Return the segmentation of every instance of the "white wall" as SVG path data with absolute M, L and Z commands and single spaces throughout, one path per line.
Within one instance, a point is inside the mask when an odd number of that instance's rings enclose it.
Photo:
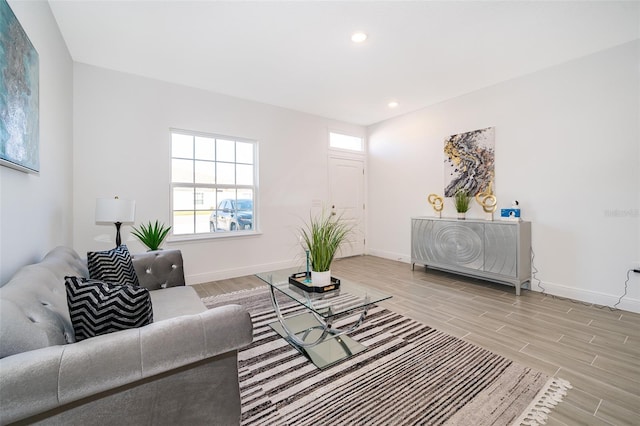
M 72 245 L 72 92 L 73 67 L 71 59 L 49 7 L 47 1 L 9 1 L 10 6 L 39 54 L 40 91 L 40 175 L 28 174 L 0 166 L 0 283 L 4 283 L 23 265 L 39 261 L 46 252 L 58 245 Z
M 196 283 L 242 275 L 290 265 L 293 260 L 303 261 L 295 230 L 308 215 L 313 200 L 326 200 L 328 192 L 327 149 L 329 128 L 365 136 L 364 127 L 341 123 L 293 111 L 81 64 L 75 64 L 74 89 L 74 232 L 74 248 L 81 252 L 113 248 L 115 227 L 94 224 L 95 198 L 117 196 L 136 200 L 136 224 L 158 219 L 170 224 L 170 127 L 254 139 L 259 142 L 259 197 L 258 204 L 261 235 L 241 238 L 168 243 L 164 247 L 182 249 L 187 283 Z M 133 252 L 146 250 L 137 240 L 129 238 L 130 226 L 123 225 L 123 240 Z
M 638 118 L 640 113 L 640 42 L 636 41 L 577 60 L 477 91 L 407 115 L 369 127 L 369 167 L 368 252 L 385 257 L 410 262 L 410 216 L 432 215 L 432 210 L 426 199 L 429 193 L 443 193 L 444 179 L 443 141 L 449 135 L 495 125 L 496 173 L 496 191 L 499 207 L 508 207 L 514 198 L 520 201 L 524 218 L 532 222 L 536 276 L 549 293 L 612 306 L 623 293 L 627 269 L 640 265 L 640 133 Z M 640 312 L 640 275 L 632 273 L 627 295 L 618 307 Z M 447 199 L 444 216 L 455 216 L 455 210 Z M 481 217 L 479 206 L 474 205 L 471 217 Z M 534 279 L 534 290 L 540 289 Z

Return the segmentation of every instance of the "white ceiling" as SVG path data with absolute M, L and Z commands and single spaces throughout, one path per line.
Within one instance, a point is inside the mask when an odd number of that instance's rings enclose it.
M 497 83 L 636 39 L 640 37 L 640 2 L 476 1 L 351 2 L 307 1 L 272 2 L 159 0 L 153 1 L 48 0 L 74 61 L 171 82 L 363 125 L 368 125 Z M 356 45 L 349 38 L 358 29 L 370 35 L 365 43 Z M 386 105 L 396 99 L 400 105 L 392 110 Z

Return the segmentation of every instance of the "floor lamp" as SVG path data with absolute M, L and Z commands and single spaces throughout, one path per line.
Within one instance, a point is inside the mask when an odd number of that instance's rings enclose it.
M 135 216 L 135 200 L 121 199 L 117 196 L 114 198 L 100 198 L 96 200 L 95 221 L 97 223 L 114 223 L 116 227 L 116 247 L 120 247 L 121 243 L 120 226 L 124 223 L 133 223 Z

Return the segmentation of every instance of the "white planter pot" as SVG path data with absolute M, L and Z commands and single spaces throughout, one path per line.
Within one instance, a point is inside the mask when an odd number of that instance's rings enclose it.
M 461 220 L 465 220 L 466 218 L 466 213 L 464 212 L 458 212 L 458 219 Z
M 331 284 L 331 271 L 327 271 L 319 272 L 311 270 L 311 281 L 312 286 L 321 287 L 327 286 Z

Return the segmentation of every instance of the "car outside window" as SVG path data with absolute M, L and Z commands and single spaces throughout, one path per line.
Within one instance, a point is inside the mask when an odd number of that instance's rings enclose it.
M 249 230 L 253 229 L 253 201 L 250 199 L 240 199 L 236 200 L 224 200 L 220 202 L 218 208 L 213 211 L 210 216 L 209 225 L 211 232 Z

